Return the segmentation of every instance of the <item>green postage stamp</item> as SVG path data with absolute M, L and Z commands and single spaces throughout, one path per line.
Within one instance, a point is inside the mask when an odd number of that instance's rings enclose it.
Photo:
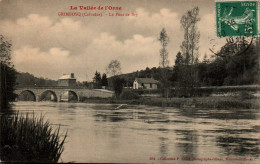
M 259 33 L 258 7 L 259 3 L 257 0 L 253 1 L 245 1 L 235 0 L 233 1 L 216 1 L 216 19 L 217 35 L 218 37 L 235 36 L 257 36 Z

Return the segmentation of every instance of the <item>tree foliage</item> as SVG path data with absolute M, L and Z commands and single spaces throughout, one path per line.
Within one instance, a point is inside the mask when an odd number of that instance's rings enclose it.
M 160 50 L 160 66 L 163 68 L 168 67 L 169 63 L 168 56 L 168 52 L 166 48 L 169 42 L 169 38 L 166 32 L 165 28 L 163 28 L 160 33 L 159 39 L 157 40 L 159 40 L 162 47 Z
M 57 86 L 58 82 L 55 80 L 53 80 L 41 77 L 40 78 L 36 77 L 33 75 L 29 73 L 23 73 L 17 72 L 17 77 L 16 81 L 17 85 L 22 86 Z
M 113 86 L 115 93 L 115 95 L 118 99 L 123 90 L 124 85 L 126 82 L 124 78 L 116 77 L 114 77 L 113 80 Z
M 169 78 L 167 73 L 167 69 L 169 65 L 168 54 L 167 48 L 166 48 L 169 42 L 169 38 L 166 32 L 165 28 L 163 28 L 160 33 L 159 37 L 158 41 L 159 40 L 161 45 L 160 54 L 160 66 L 162 69 L 161 68 L 160 79 L 160 87 L 162 95 L 163 96 L 168 98 L 169 93 L 169 89 L 170 85 Z
M 112 60 L 109 64 L 106 69 L 107 74 L 109 74 L 111 76 L 115 76 L 120 74 L 121 72 L 121 65 L 119 61 L 117 60 Z
M 11 48 L 12 44 L 5 40 L 4 36 L 2 35 L 0 35 L 0 61 L 1 63 L 6 65 L 10 67 L 12 67 L 11 56 Z
M 184 30 L 184 39 L 182 43 L 181 48 L 182 53 L 178 53 L 176 57 L 175 64 L 175 69 L 173 69 L 177 72 L 175 74 L 178 78 L 177 82 L 175 83 L 177 87 L 181 90 L 183 90 L 183 94 L 186 96 L 191 96 L 193 95 L 193 91 L 195 87 L 199 86 L 198 73 L 196 65 L 198 63 L 198 59 L 199 41 L 200 35 L 198 31 L 197 24 L 200 19 L 199 16 L 199 9 L 198 7 L 194 7 L 193 9 L 187 11 L 182 17 L 180 22 L 183 30 Z
M 94 88 L 99 89 L 101 88 L 102 84 L 101 80 L 101 76 L 100 72 L 96 71 L 94 78 L 93 77 Z
M 14 88 L 16 81 L 16 72 L 12 64 L 11 59 L 11 43 L 10 43 L 4 39 L 4 38 L 1 34 L 0 37 L 0 79 L 1 93 L 0 97 L 1 111 L 6 110 L 10 107 L 10 102 L 14 100 L 16 96 L 14 93 Z
M 197 59 L 198 55 L 199 45 L 198 46 L 200 35 L 199 31 L 198 33 L 197 22 L 200 20 L 199 15 L 199 9 L 198 7 L 194 7 L 192 10 L 188 10 L 182 17 L 180 22 L 184 31 L 184 40 L 181 45 L 182 53 L 184 56 L 184 60 L 187 65 L 192 64 L 194 64 Z
M 108 85 L 108 81 L 107 77 L 105 73 L 103 73 L 101 81 L 102 86 L 107 86 Z

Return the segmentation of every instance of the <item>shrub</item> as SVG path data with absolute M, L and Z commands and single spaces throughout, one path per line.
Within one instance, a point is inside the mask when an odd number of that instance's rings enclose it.
M 139 95 L 137 92 L 130 90 L 123 90 L 123 91 L 120 95 L 120 99 L 127 99 L 125 100 L 134 99 L 139 99 L 140 96 Z
M 118 98 L 122 92 L 123 90 L 123 86 L 125 82 L 125 79 L 117 77 L 114 77 L 113 82 L 113 87 L 115 91 L 115 96 Z
M 27 113 L 25 117 L 17 113 L 17 114 L 10 116 L 6 115 L 1 117 L 1 132 L 0 137 L 1 144 L 0 153 L 2 161 L 8 161 L 31 162 L 40 162 L 57 163 L 64 149 L 64 143 L 67 136 L 67 131 L 65 135 L 61 140 L 61 136 L 59 133 L 60 127 L 53 131 L 53 129 L 48 121 L 44 121 L 42 115 L 39 119 L 33 115 L 31 119 Z

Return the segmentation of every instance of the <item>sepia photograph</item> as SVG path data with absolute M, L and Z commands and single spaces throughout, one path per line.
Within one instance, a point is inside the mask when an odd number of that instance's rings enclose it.
M 245 163 L 255 164 L 260 163 L 260 25 L 260 0 L 0 0 L 0 144 L 0 163 L 147 163 L 212 163 L 216 164 Z

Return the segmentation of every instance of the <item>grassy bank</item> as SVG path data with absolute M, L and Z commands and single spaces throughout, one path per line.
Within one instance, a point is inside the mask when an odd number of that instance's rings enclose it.
M 43 117 L 37 118 L 33 114 L 31 118 L 28 114 L 24 116 L 16 114 L 11 116 L 7 115 L 1 116 L 1 127 L 0 134 L 1 138 L 0 139 L 1 143 L 0 154 L 2 161 L 13 162 L 35 162 L 40 163 L 44 162 L 49 163 L 57 163 L 64 149 L 64 144 L 67 134 L 62 138 L 59 132 L 59 128 L 55 130 L 50 125 L 50 123 L 43 120 Z
M 127 100 L 117 99 L 107 99 L 95 98 L 85 99 L 84 102 L 89 103 L 99 103 L 120 104 L 141 105 L 157 106 L 160 107 L 170 107 L 187 108 L 191 107 L 200 108 L 214 108 L 218 109 L 229 108 L 252 109 L 259 109 L 260 107 L 260 103 L 258 98 L 251 98 L 247 99 L 236 96 L 228 96 L 230 97 L 224 96 L 219 96 L 217 97 L 202 97 L 180 98 L 171 98 L 165 99 L 167 98 L 151 97 L 142 97 L 138 99 Z
M 259 109 L 260 105 L 258 100 L 257 99 L 243 100 L 236 97 L 195 97 L 193 98 L 173 98 L 169 99 L 161 98 L 146 98 L 143 102 L 142 104 L 147 105 L 157 106 L 168 107 L 188 108 L 190 107 L 199 108 L 213 108 L 218 109 L 231 108 L 250 109 Z

